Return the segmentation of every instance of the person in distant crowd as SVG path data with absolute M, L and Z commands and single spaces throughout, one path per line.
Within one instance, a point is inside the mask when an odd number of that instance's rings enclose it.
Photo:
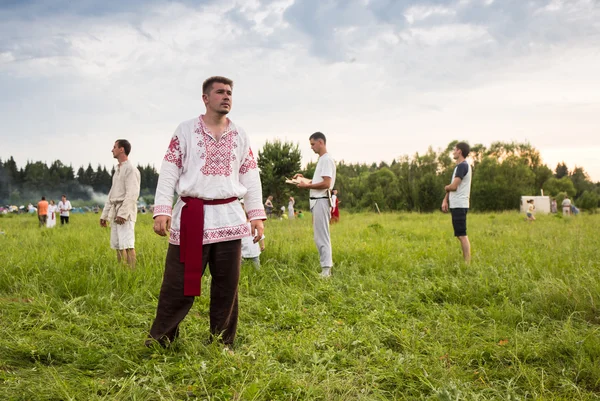
M 52 228 L 56 226 L 56 216 L 58 208 L 54 200 L 50 200 L 48 208 L 48 217 L 47 222 L 46 224 L 47 228 Z
M 565 196 L 565 197 L 562 202 L 562 205 L 563 215 L 567 215 L 570 216 L 571 214 L 571 201 L 568 196 Z
M 280 220 L 282 219 L 287 220 L 289 217 L 287 213 L 286 214 L 286 210 L 285 206 L 281 206 L 281 211 Z
M 303 219 L 304 217 L 303 211 L 301 210 L 299 210 L 297 216 L 299 219 Z
M 70 202 L 65 194 L 64 193 L 61 197 L 61 201 L 59 201 L 58 206 L 59 211 L 60 213 L 60 217 L 61 225 L 68 224 L 69 224 L 69 220 L 70 210 L 72 210 L 72 206 Z
M 288 204 L 288 217 L 290 220 L 295 218 L 294 210 L 295 200 L 294 198 L 290 196 Z
M 270 195 L 265 202 L 265 209 L 267 217 L 269 220 L 271 218 L 274 207 L 272 201 L 274 196 Z
M 27 207 L 27 212 L 31 214 L 35 213 L 37 209 L 32 205 L 34 204 L 29 203 Z
M 177 337 L 180 323 L 192 307 L 195 297 L 200 295 L 202 276 L 207 265 L 212 276 L 210 295 L 210 327 L 211 339 L 217 339 L 228 347 L 234 343 L 238 320 L 238 288 L 241 264 L 241 237 L 252 236 L 255 243 L 263 237 L 265 215 L 259 170 L 246 132 L 227 117 L 232 107 L 232 80 L 216 75 L 204 81 L 202 88 L 202 99 L 206 109 L 206 113 L 180 124 L 172 137 L 161 167 L 155 198 L 154 215 L 154 231 L 161 236 L 170 235 L 163 279 L 155 319 L 150 330 L 150 337 L 146 345 L 156 341 L 165 347 Z M 244 199 L 250 225 L 239 203 L 240 198 Z M 173 197 L 176 190 L 180 197 L 173 208 Z
M 470 151 L 470 146 L 464 142 L 458 142 L 453 151 L 453 157 L 457 163 L 453 173 L 451 183 L 445 187 L 446 195 L 442 203 L 442 212 L 451 212 L 454 234 L 460 241 L 465 262 L 470 264 L 471 256 L 470 243 L 467 234 L 467 213 L 469 209 L 470 201 L 470 194 L 472 174 L 472 168 L 465 159 L 468 155 Z
M 578 215 L 580 211 L 579 210 L 574 204 L 571 204 L 571 214 L 574 215 Z
M 536 220 L 534 215 L 535 209 L 534 201 L 535 200 L 531 199 L 526 202 L 528 203 L 526 215 L 528 217 L 525 219 L 531 222 L 532 222 Z
M 553 198 L 551 201 L 551 213 L 557 213 L 557 203 L 556 199 Z
M 39 223 L 39 227 L 42 227 L 46 225 L 47 221 L 49 204 L 46 200 L 45 196 L 42 196 L 40 201 L 38 202 L 37 207 L 37 211 Z
M 302 181 L 297 184 L 298 188 L 309 189 L 310 208 L 313 215 L 313 220 L 314 240 L 320 257 L 321 273 L 321 277 L 331 277 L 333 264 L 332 257 L 332 249 L 330 235 L 329 224 L 331 217 L 331 190 L 335 184 L 336 174 L 336 168 L 334 160 L 327 151 L 325 134 L 318 132 L 314 132 L 309 138 L 311 148 L 319 157 L 313 177 L 308 183 Z M 303 177 L 303 174 L 296 174 L 293 178 Z
M 260 268 L 260 255 L 265 249 L 264 234 L 258 243 L 254 242 L 253 237 L 251 236 L 246 236 L 242 238 L 242 257 L 244 260 L 248 260 L 252 262 L 257 270 Z M 246 215 L 248 225 L 252 224 L 245 210 L 243 201 L 240 201 Z
M 332 205 L 331 218 L 331 223 L 335 223 L 339 222 L 339 203 L 341 203 L 338 196 L 337 197 L 338 191 L 337 189 L 333 189 L 332 192 L 332 196 L 331 201 Z
M 136 263 L 135 242 L 135 225 L 137 217 L 137 201 L 140 192 L 141 178 L 140 171 L 128 159 L 131 149 L 131 144 L 126 139 L 118 139 L 114 144 L 111 152 L 114 158 L 119 162 L 112 179 L 112 185 L 100 219 L 100 227 L 107 227 L 107 222 L 111 220 L 111 233 L 110 244 L 111 248 L 116 250 L 118 262 L 126 262 L 131 268 L 135 268 Z

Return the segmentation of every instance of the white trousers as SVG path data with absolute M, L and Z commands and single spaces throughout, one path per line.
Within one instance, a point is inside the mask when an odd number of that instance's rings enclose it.
M 316 199 L 311 210 L 313 218 L 314 239 L 320 258 L 320 263 L 321 267 L 333 267 L 332 256 L 332 249 L 330 237 L 329 224 L 331 216 L 331 208 L 329 199 Z

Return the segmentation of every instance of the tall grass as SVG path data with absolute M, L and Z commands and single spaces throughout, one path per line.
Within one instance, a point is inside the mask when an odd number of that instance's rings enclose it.
M 532 225 L 515 213 L 469 215 L 469 234 L 473 251 L 473 264 L 464 266 L 458 241 L 453 238 L 449 216 L 440 214 L 343 214 L 341 223 L 331 226 L 335 265 L 332 279 L 322 280 L 309 219 L 266 222 L 266 251 L 262 254 L 260 271 L 245 263 L 240 283 L 240 320 L 235 352 L 231 353 L 216 344 L 208 344 L 208 293 L 201 295 L 183 324 L 180 339 L 170 350 L 142 346 L 155 312 L 167 245 L 166 240 L 151 233 L 152 217 L 142 214 L 137 224 L 138 269 L 132 271 L 116 262 L 115 253 L 109 249 L 109 231 L 98 226 L 98 215 L 74 215 L 69 226 L 38 230 L 35 216 L 0 217 L 0 281 L 0 400 L 501 400 L 592 400 L 600 394 L 600 337 L 599 216 L 558 217 L 540 216 Z M 208 274 L 202 287 L 208 292 Z

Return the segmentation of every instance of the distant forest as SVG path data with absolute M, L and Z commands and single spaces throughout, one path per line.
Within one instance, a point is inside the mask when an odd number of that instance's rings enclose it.
M 571 172 L 564 163 L 559 163 L 553 170 L 542 163 L 539 151 L 529 144 L 496 142 L 488 147 L 479 144 L 473 145 L 468 160 L 473 165 L 473 177 L 471 195 L 471 209 L 478 211 L 498 211 L 519 209 L 521 195 L 539 195 L 542 188 L 545 195 L 556 197 L 559 202 L 568 194 L 580 208 L 596 211 L 600 197 L 600 183 L 591 181 L 583 167 L 576 166 Z M 458 141 L 454 141 L 437 151 L 430 147 L 424 154 L 406 155 L 387 163 L 372 164 L 337 162 L 336 188 L 342 201 L 341 208 L 348 210 L 374 210 L 375 204 L 382 211 L 405 211 L 428 212 L 439 210 L 444 194 L 444 186 L 450 182 L 454 165 L 449 153 Z M 50 165 L 40 162 L 28 162 L 23 168 L 19 168 L 13 157 L 4 161 L 0 160 L 0 205 L 34 203 L 43 195 L 48 199 L 58 199 L 65 192 L 71 200 L 89 204 L 96 202 L 109 192 L 114 167 L 110 172 L 103 166 L 74 169 L 57 160 Z M 265 144 L 258 154 L 257 161 L 260 169 L 264 196 L 273 195 L 276 207 L 286 206 L 289 196 L 295 196 L 297 208 L 308 208 L 307 193 L 284 183 L 284 177 L 300 172 L 311 178 L 316 164 L 310 163 L 301 169 L 301 154 L 296 143 L 276 141 Z M 137 166 L 141 174 L 141 196 L 146 203 L 153 204 L 159 174 L 153 165 Z
M 13 157 L 5 161 L 0 160 L 0 205 L 18 205 L 37 202 L 43 195 L 48 199 L 60 200 L 61 194 L 66 194 L 71 201 L 78 201 L 89 204 L 94 203 L 99 203 L 108 193 L 112 184 L 112 176 L 114 172 L 114 166 L 109 173 L 105 166 L 98 165 L 95 171 L 90 163 L 86 168 L 80 167 L 76 173 L 71 165 L 65 165 L 59 160 L 54 161 L 51 165 L 39 161 L 35 162 L 28 162 L 24 167 L 19 169 Z M 147 202 L 153 202 L 155 192 L 158 180 L 158 173 L 152 165 L 138 166 L 141 176 L 141 197 Z

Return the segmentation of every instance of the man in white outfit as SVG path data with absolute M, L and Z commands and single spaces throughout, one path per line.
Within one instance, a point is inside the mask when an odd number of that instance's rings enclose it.
M 141 183 L 141 176 L 139 170 L 127 159 L 131 149 L 131 145 L 127 140 L 119 139 L 114 144 L 112 151 L 113 156 L 119 163 L 112 179 L 112 186 L 110 191 L 99 222 L 102 227 L 107 227 L 107 222 L 112 219 L 110 244 L 112 249 L 116 250 L 118 262 L 125 261 L 131 268 L 135 268 L 136 261 L 135 246 L 135 224 L 137 216 L 137 200 L 139 196 Z
M 330 237 L 329 225 L 331 217 L 331 190 L 335 184 L 336 174 L 336 168 L 334 160 L 327 152 L 325 135 L 320 132 L 316 132 L 309 137 L 311 148 L 319 157 L 313 178 L 310 182 L 299 181 L 298 188 L 303 188 L 310 189 L 310 207 L 313 217 L 314 240 L 320 256 L 320 263 L 322 270 L 321 277 L 330 277 L 333 264 L 332 259 L 332 249 Z M 293 178 L 302 177 L 302 174 L 296 174 Z

